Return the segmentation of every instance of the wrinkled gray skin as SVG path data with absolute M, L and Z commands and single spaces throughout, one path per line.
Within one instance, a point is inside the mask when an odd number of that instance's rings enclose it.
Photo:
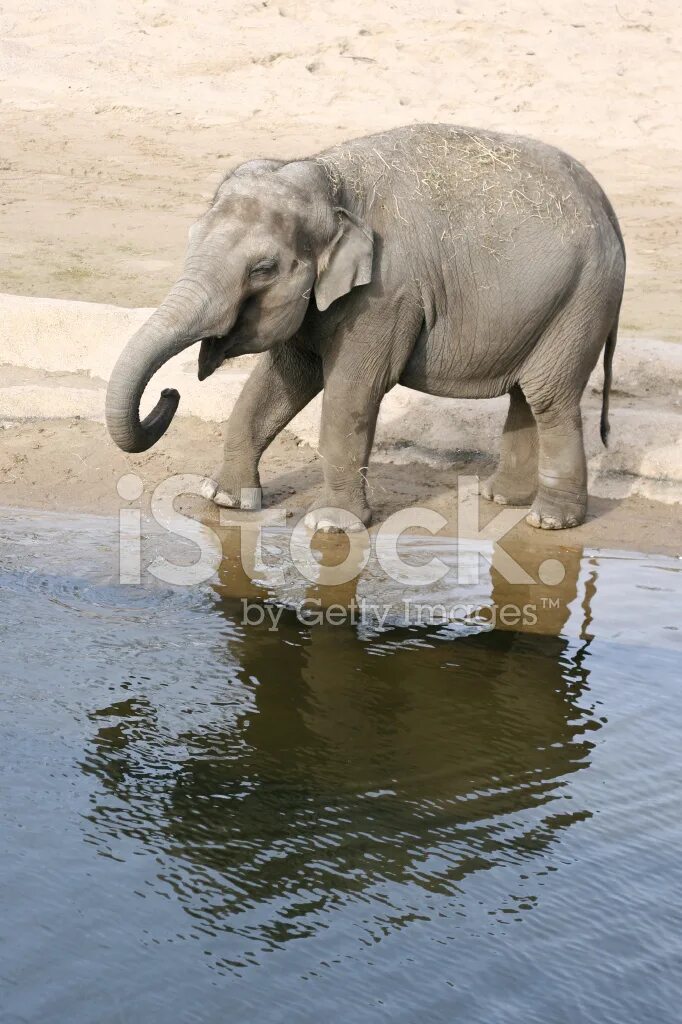
M 324 389 L 320 442 L 325 488 L 306 520 L 310 527 L 332 530 L 370 520 L 365 479 L 381 399 L 397 383 L 433 395 L 466 398 L 511 395 L 498 470 L 483 486 L 485 495 L 501 504 L 533 504 L 527 520 L 533 525 L 556 530 L 582 523 L 586 508 L 586 471 L 579 398 L 604 344 L 606 375 L 601 437 L 606 440 L 610 371 L 625 271 L 624 247 L 615 215 L 601 188 L 582 166 L 554 148 L 527 139 L 441 125 L 424 125 L 398 129 L 348 143 L 314 158 L 289 162 L 253 161 L 236 168 L 220 186 L 208 212 L 191 228 L 184 274 L 156 312 L 127 345 L 112 374 L 107 396 L 107 424 L 113 440 L 124 450 L 137 453 L 151 447 L 167 429 L 180 399 L 177 391 L 164 391 L 154 411 L 141 423 L 138 404 L 151 375 L 173 355 L 200 341 L 198 372 L 202 381 L 233 355 L 263 352 L 227 423 L 223 462 L 204 481 L 204 494 L 222 506 L 238 506 L 242 489 L 259 488 L 258 464 L 265 447 L 320 390 Z

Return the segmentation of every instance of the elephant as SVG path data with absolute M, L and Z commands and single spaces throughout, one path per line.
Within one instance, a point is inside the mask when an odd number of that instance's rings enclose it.
M 126 452 L 141 452 L 154 445 L 167 429 L 180 401 L 177 390 L 165 389 L 153 411 L 140 422 L 139 401 L 153 374 L 171 357 L 198 342 L 198 377 L 203 381 L 228 359 L 246 353 L 262 353 L 227 421 L 223 461 L 204 481 L 201 493 L 222 507 L 248 507 L 260 493 L 259 460 L 266 447 L 322 389 L 320 447 L 325 489 L 304 522 L 313 530 L 339 531 L 363 528 L 371 522 L 365 479 L 382 397 L 397 384 L 438 397 L 485 398 L 510 395 L 497 472 L 482 485 L 482 494 L 500 504 L 529 505 L 528 523 L 544 529 L 570 528 L 584 521 L 587 502 L 587 474 L 580 406 L 582 392 L 603 348 L 605 369 L 601 422 L 601 439 L 607 444 L 609 391 L 625 272 L 625 248 L 616 215 L 601 187 L 583 165 L 553 146 L 524 137 L 442 124 L 420 124 L 390 130 L 342 144 L 307 159 L 246 161 L 225 176 L 205 214 L 191 227 L 183 273 L 159 308 L 126 345 L 115 366 L 107 389 L 106 420 L 112 440 Z

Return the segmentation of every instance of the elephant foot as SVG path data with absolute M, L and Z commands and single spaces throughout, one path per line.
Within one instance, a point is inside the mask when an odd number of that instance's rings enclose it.
M 371 510 L 366 506 L 350 510 L 334 505 L 317 505 L 307 513 L 304 519 L 304 525 L 314 532 L 318 531 L 330 533 L 347 533 L 360 532 L 371 523 L 372 515 Z
M 572 495 L 566 492 L 553 492 L 547 488 L 541 487 L 529 513 L 526 517 L 526 521 L 533 527 L 548 530 L 557 530 L 577 527 L 583 523 L 586 515 L 586 495 Z
M 262 493 L 260 486 L 252 486 L 226 487 L 213 477 L 206 477 L 200 487 L 200 492 L 203 497 L 221 507 L 248 510 L 260 510 Z
M 526 506 L 532 504 L 537 488 L 536 480 L 531 481 L 523 477 L 514 476 L 498 471 L 480 484 L 480 493 L 483 497 L 500 505 L 511 506 Z

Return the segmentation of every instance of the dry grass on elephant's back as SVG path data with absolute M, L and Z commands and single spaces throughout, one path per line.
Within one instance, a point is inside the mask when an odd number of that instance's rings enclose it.
M 475 227 L 484 229 L 489 242 L 509 242 L 512 224 L 532 220 L 559 228 L 563 237 L 592 226 L 588 207 L 579 201 L 570 174 L 571 161 L 551 147 L 514 137 L 448 125 L 414 125 L 409 132 L 389 132 L 354 145 L 345 145 L 317 157 L 329 180 L 332 195 L 338 194 L 343 187 L 371 207 L 377 203 L 394 212 L 401 221 L 420 216 L 424 206 L 439 212 L 446 223 L 445 231 L 454 240 L 460 240 Z

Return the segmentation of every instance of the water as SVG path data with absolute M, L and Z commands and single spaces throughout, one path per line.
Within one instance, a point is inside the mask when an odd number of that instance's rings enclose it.
M 458 624 L 413 626 L 392 618 L 384 624 L 307 625 L 291 606 L 281 613 L 278 629 L 242 625 L 242 592 L 281 608 L 282 594 L 236 582 L 229 558 L 219 580 L 190 588 L 117 585 L 114 523 L 93 518 L 5 513 L 0 516 L 2 714 L 0 720 L 0 1018 L 3 1024 L 145 1022 L 401 1021 L 527 1022 L 678 1022 L 682 947 L 680 630 L 681 563 L 671 557 L 561 551 L 568 572 L 554 604 L 538 599 L 538 621 L 523 630 Z M 498 607 L 506 591 L 494 571 L 478 582 L 477 601 Z

